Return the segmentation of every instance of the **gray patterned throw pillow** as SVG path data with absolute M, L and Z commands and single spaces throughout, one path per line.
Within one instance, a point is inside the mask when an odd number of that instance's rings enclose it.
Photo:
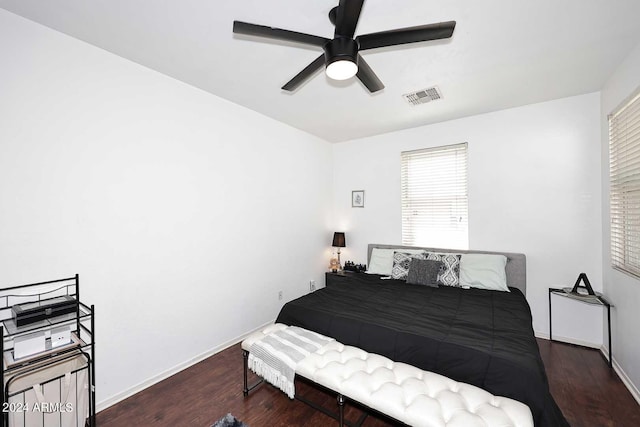
M 445 253 L 436 253 L 428 252 L 426 258 L 430 260 L 440 261 L 443 263 L 444 267 L 442 272 L 438 274 L 437 283 L 445 286 L 460 287 L 459 275 L 461 254 Z
M 415 258 L 420 259 L 425 259 L 425 253 L 420 253 L 416 254 L 400 252 L 394 252 L 393 261 L 393 265 L 391 277 L 398 280 L 406 280 L 408 273 L 411 260 Z
M 412 284 L 423 285 L 431 287 L 438 287 L 437 278 L 440 273 L 444 270 L 444 264 L 440 261 L 424 259 L 414 259 L 411 260 L 407 277 L 407 283 Z

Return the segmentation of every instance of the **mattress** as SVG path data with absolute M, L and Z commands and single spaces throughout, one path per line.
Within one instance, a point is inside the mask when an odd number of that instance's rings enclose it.
M 403 281 L 383 280 L 379 276 L 358 274 L 348 283 L 325 288 L 287 303 L 278 315 L 277 322 L 302 327 L 332 337 L 341 342 L 374 353 L 483 388 L 493 394 L 512 398 L 527 404 L 531 409 L 537 427 L 569 426 L 550 394 L 544 367 L 531 326 L 531 313 L 523 293 L 512 287 L 510 292 L 504 292 L 446 287 L 434 288 L 407 284 Z

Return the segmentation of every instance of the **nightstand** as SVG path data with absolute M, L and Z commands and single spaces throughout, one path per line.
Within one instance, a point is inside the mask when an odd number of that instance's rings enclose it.
M 611 326 L 611 318 L 610 311 L 612 306 L 602 294 L 598 293 L 595 295 L 587 295 L 577 294 L 567 291 L 571 288 L 549 288 L 549 337 L 550 341 L 553 341 L 552 336 L 552 294 L 568 298 L 583 303 L 594 305 L 599 305 L 605 307 L 607 311 L 608 342 L 609 360 L 609 367 L 612 368 L 612 349 Z
M 342 270 L 335 273 L 330 271 L 325 273 L 325 287 L 329 287 L 347 284 L 354 274 L 357 274 L 351 272 Z

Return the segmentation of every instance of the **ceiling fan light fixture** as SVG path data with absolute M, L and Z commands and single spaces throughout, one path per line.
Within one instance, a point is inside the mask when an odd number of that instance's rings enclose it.
M 356 75 L 358 71 L 358 46 L 354 39 L 339 37 L 327 42 L 323 47 L 325 53 L 326 75 L 333 80 L 346 80 Z
M 324 52 L 286 83 L 281 89 L 291 92 L 295 90 L 324 66 L 327 77 L 342 81 L 356 76 L 371 94 L 384 89 L 384 85 L 359 52 L 364 50 L 451 38 L 457 22 L 450 21 L 377 32 L 354 36 L 362 8 L 365 0 L 339 0 L 338 5 L 329 11 L 329 18 L 335 29 L 332 39 L 289 30 L 237 21 L 233 22 L 233 33 L 309 45 L 322 48 Z
M 348 59 L 341 59 L 330 63 L 326 66 L 326 75 L 330 78 L 334 80 L 345 80 L 351 78 L 357 74 L 358 70 L 357 64 L 352 61 Z

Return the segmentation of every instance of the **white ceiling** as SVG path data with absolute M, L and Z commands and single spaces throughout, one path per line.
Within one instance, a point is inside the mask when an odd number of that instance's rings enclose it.
M 452 39 L 367 51 L 362 54 L 387 88 L 371 96 L 356 78 L 345 82 L 332 82 L 321 72 L 291 95 L 279 88 L 320 54 L 321 49 L 231 34 L 234 19 L 332 38 L 334 29 L 326 15 L 339 0 L 237 0 L 229 1 L 193 0 L 0 0 L 0 7 L 74 37 L 332 142 L 337 142 L 538 102 L 597 91 L 627 55 L 640 41 L 640 0 L 366 0 L 355 35 L 451 20 L 458 22 Z M 409 105 L 401 94 L 429 87 L 436 84 L 444 94 L 442 100 L 415 107 Z

